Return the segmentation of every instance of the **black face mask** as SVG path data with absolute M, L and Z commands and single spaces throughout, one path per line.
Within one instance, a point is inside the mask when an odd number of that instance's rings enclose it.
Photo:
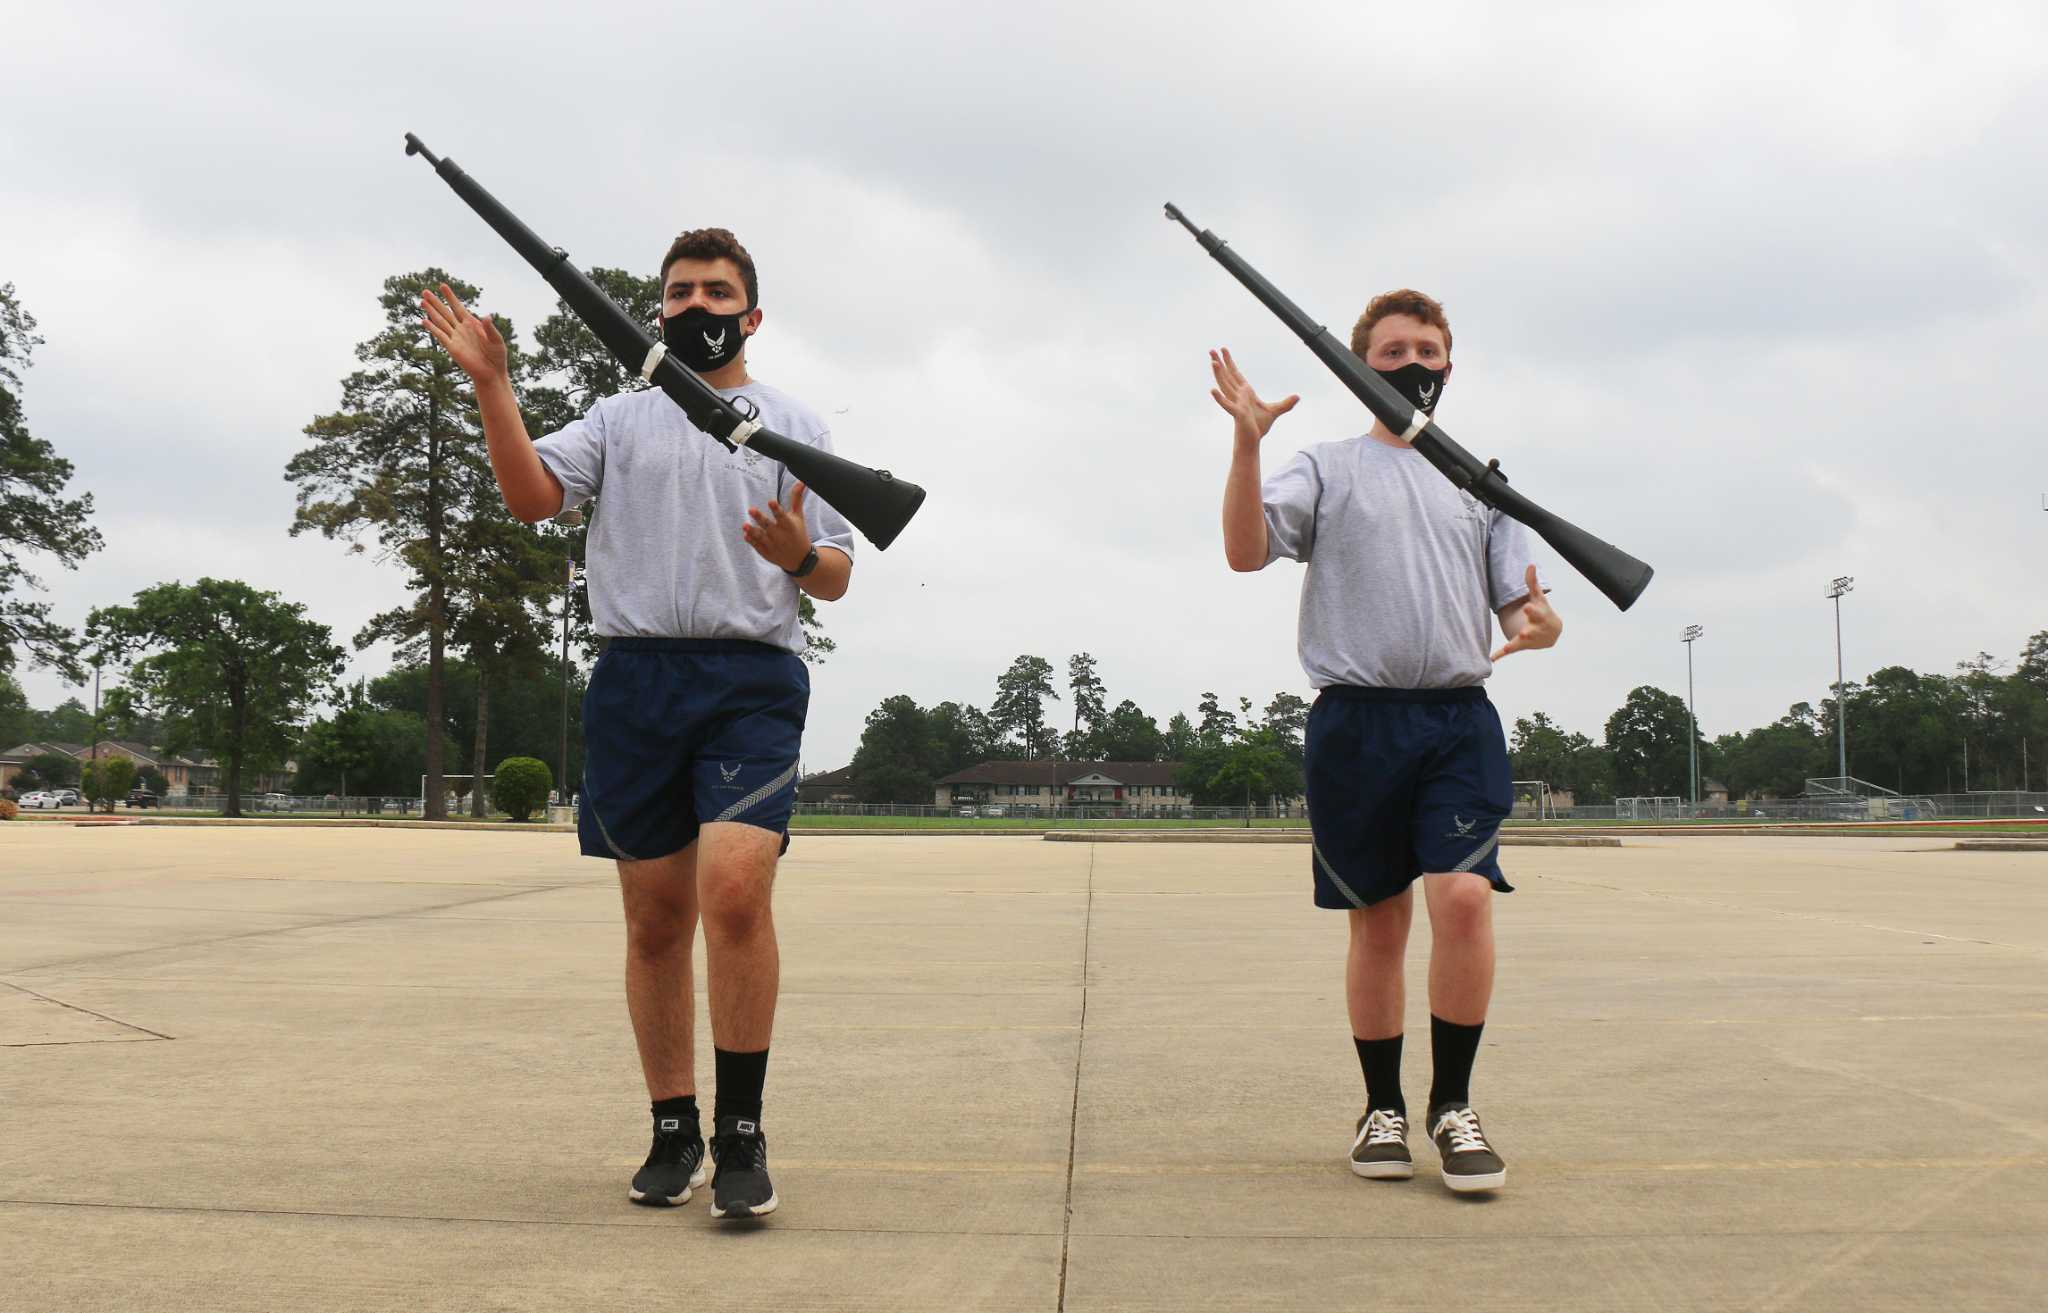
M 739 356 L 744 347 L 745 337 L 741 327 L 742 314 L 716 315 L 701 307 L 693 306 L 678 316 L 662 319 L 662 338 L 669 351 L 697 373 L 713 371 L 730 363 Z
M 1374 371 L 1412 405 L 1426 414 L 1432 415 L 1441 396 L 1448 371 L 1432 369 L 1418 362 L 1412 362 L 1395 370 L 1376 370 Z

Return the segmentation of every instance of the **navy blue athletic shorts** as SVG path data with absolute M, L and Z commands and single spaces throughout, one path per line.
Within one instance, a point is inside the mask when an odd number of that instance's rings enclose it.
M 705 822 L 738 822 L 785 834 L 796 798 L 800 744 L 810 694 L 807 668 L 796 655 L 775 646 L 746 641 L 663 638 L 610 639 L 592 674 L 583 705 L 585 766 L 578 824 L 581 851 L 586 856 L 641 861 L 671 855 L 692 842 Z
M 1484 875 L 1498 892 L 1512 892 L 1496 860 L 1500 825 L 1513 808 L 1511 771 L 1499 717 L 1481 687 L 1411 690 L 1335 686 L 1324 688 L 1311 709 L 1306 732 L 1307 797 L 1313 840 L 1314 901 L 1319 908 L 1343 909 L 1368 906 L 1405 890 L 1420 874 L 1470 871 Z

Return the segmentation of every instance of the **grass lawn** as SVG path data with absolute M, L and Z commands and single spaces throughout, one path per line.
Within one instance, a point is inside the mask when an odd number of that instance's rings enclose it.
M 796 831 L 811 829 L 903 829 L 925 831 L 1015 831 L 1023 833 L 1088 828 L 1149 829 L 1195 828 L 1246 828 L 1243 820 L 1135 819 L 1056 819 L 1040 817 L 968 818 L 952 816 L 907 817 L 875 816 L 849 816 L 800 814 L 793 818 L 791 828 Z M 1303 817 L 1279 820 L 1259 819 L 1252 821 L 1253 828 L 1306 828 L 1308 822 Z

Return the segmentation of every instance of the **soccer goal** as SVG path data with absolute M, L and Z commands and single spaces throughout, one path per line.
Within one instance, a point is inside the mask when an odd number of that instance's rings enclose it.
M 1638 796 L 1617 798 L 1615 802 L 1615 819 L 1644 820 L 1682 819 L 1685 814 L 1685 800 L 1676 796 Z
M 448 811 L 452 813 L 467 809 L 471 793 L 480 780 L 483 791 L 484 810 L 488 811 L 492 794 L 491 782 L 494 778 L 494 774 L 477 775 L 444 773 L 443 780 Z M 420 782 L 419 798 L 422 814 L 425 810 L 427 777 L 423 775 Z
M 1514 792 L 1514 814 L 1525 814 L 1523 808 L 1528 808 L 1527 813 L 1540 820 L 1554 819 L 1555 815 L 1550 786 L 1542 780 L 1512 781 Z

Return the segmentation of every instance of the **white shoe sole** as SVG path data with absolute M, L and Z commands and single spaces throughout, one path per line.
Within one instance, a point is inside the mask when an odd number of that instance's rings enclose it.
M 1446 1171 L 1442 1172 L 1442 1178 L 1448 1189 L 1459 1193 L 1478 1192 L 1499 1189 L 1504 1186 L 1506 1174 L 1504 1169 L 1496 1173 L 1465 1175 L 1454 1175 Z
M 694 1172 L 681 1195 L 661 1197 L 650 1196 L 635 1188 L 629 1188 L 629 1198 L 636 1203 L 643 1203 L 659 1206 L 679 1206 L 688 1202 L 692 1197 L 693 1190 L 702 1187 L 707 1179 L 705 1170 L 701 1167 Z
M 763 1217 L 775 1212 L 779 1204 L 779 1197 L 772 1192 L 767 1202 L 748 1211 L 722 1210 L 715 1203 L 710 1211 L 713 1218 L 740 1220 Z
M 1353 1160 L 1350 1165 L 1353 1173 L 1359 1177 L 1369 1179 L 1402 1180 L 1411 1179 L 1414 1174 L 1413 1162 L 1406 1163 L 1386 1161 L 1361 1163 Z

